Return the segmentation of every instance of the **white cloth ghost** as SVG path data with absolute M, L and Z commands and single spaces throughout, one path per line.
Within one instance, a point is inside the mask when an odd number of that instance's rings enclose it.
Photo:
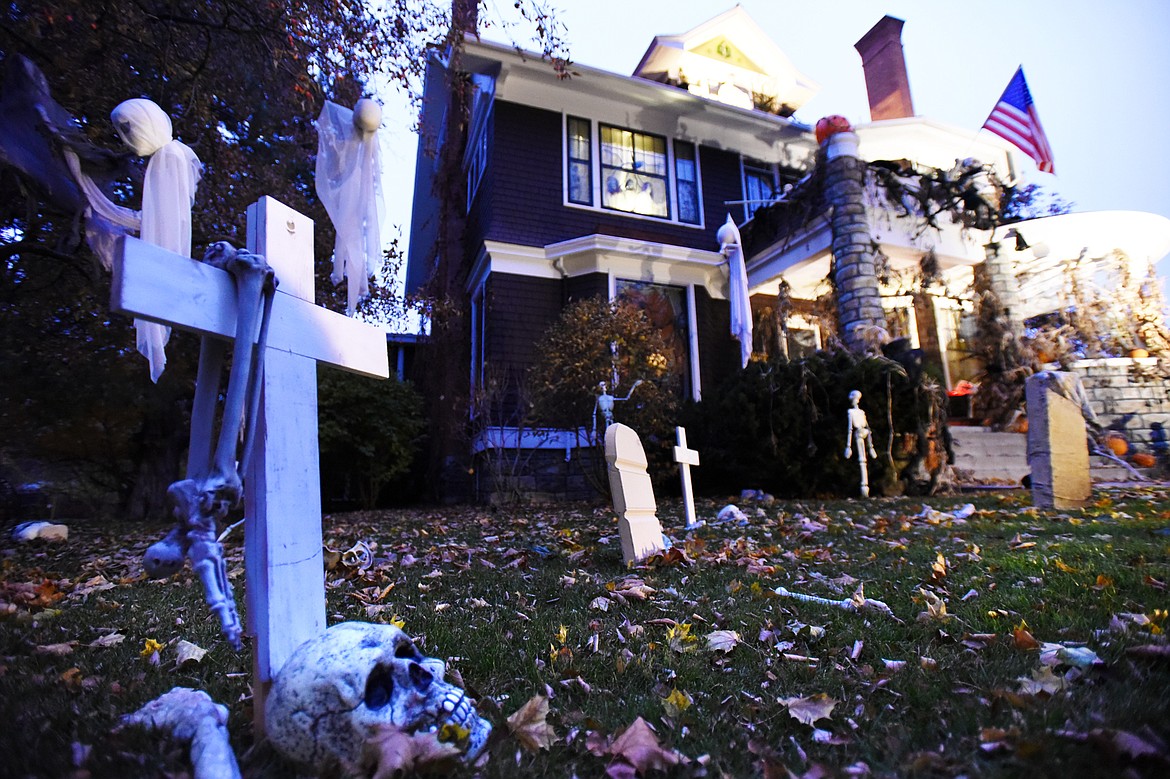
M 369 278 L 378 272 L 382 262 L 381 226 L 386 217 L 381 180 L 381 162 L 377 130 L 381 120 L 380 108 L 373 100 L 361 100 L 354 110 L 326 101 L 317 122 L 319 144 L 316 168 L 316 190 L 333 223 L 336 235 L 332 280 L 335 285 L 348 278 L 347 313 L 352 315 L 360 301 L 369 295 Z
M 120 138 L 135 154 L 149 158 L 144 179 L 141 212 L 113 204 L 87 175 L 81 172 L 76 156 L 66 152 L 66 158 L 89 202 L 87 213 L 87 239 L 108 270 L 111 266 L 117 236 L 137 229 L 143 241 L 186 257 L 191 255 L 191 211 L 203 164 L 190 148 L 173 137 L 171 120 L 159 106 L 150 100 L 138 98 L 125 101 L 117 106 L 111 114 L 111 119 Z M 170 327 L 142 320 L 135 320 L 138 351 L 149 360 L 151 380 L 157 382 L 166 366 L 165 346 L 170 336 Z
M 753 322 L 745 263 L 742 250 L 742 241 L 738 228 L 729 214 L 727 220 L 717 233 L 721 253 L 727 258 L 729 269 L 728 287 L 729 291 L 731 334 L 740 342 L 742 367 L 746 367 L 750 359 L 753 341 Z

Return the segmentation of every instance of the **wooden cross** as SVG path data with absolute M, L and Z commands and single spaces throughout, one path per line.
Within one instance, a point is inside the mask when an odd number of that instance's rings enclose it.
M 686 519 L 686 527 L 690 528 L 695 526 L 697 521 L 691 482 L 690 467 L 699 465 L 699 452 L 687 448 L 685 428 L 678 426 L 676 430 L 677 444 L 673 449 L 674 459 L 679 465 L 682 487 L 682 494 Z
M 272 307 L 259 412 L 254 449 L 245 482 L 245 591 L 248 633 L 253 637 L 255 723 L 263 733 L 264 701 L 273 678 L 297 646 L 325 629 L 324 575 L 317 428 L 317 361 L 381 379 L 389 376 L 386 340 L 382 330 L 314 305 L 313 221 L 267 196 L 248 208 L 248 250 L 265 256 L 280 282 Z M 234 338 L 237 318 L 235 284 L 227 272 L 128 237 L 114 268 L 111 308 L 115 311 L 204 335 Z

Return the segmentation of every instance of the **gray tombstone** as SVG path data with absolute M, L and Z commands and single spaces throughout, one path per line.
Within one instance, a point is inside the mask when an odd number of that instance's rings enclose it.
M 1038 507 L 1059 509 L 1078 508 L 1086 505 L 1091 496 L 1090 469 L 1086 427 L 1081 404 L 1067 396 L 1075 393 L 1078 383 L 1075 375 L 1053 371 L 1045 371 L 1027 378 L 1026 389 L 1028 424 L 1027 453 L 1031 474 L 1033 502 Z

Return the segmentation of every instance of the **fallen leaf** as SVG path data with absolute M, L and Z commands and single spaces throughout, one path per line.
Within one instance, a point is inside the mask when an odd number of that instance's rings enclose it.
M 736 631 L 730 630 L 716 630 L 706 635 L 707 647 L 708 651 L 719 651 L 727 653 L 733 650 L 741 641 L 740 635 Z
M 695 647 L 698 638 L 690 633 L 692 626 L 688 623 L 677 623 L 669 626 L 667 632 L 667 639 L 668 645 L 673 651 L 681 653 L 692 651 Z
M 362 760 L 363 776 L 369 776 L 373 779 L 386 779 L 406 775 L 412 775 L 424 767 L 434 770 L 443 762 L 456 760 L 462 751 L 454 744 L 440 741 L 437 734 L 432 732 L 422 732 L 411 734 L 388 725 L 378 725 L 364 744 Z
M 660 746 L 656 735 L 643 718 L 639 717 L 610 745 L 609 751 L 614 757 L 627 763 L 643 776 L 652 770 L 664 770 L 680 762 L 679 755 Z
M 953 616 L 947 612 L 945 602 L 932 592 L 920 588 L 919 592 L 926 602 L 927 610 L 919 613 L 917 618 L 919 622 L 925 622 L 933 620 L 943 622 L 950 620 Z
M 546 721 L 549 710 L 548 697 L 538 695 L 533 697 L 516 712 L 507 718 L 509 729 L 525 749 L 534 752 L 548 748 L 558 740 L 554 729 Z
M 1021 621 L 1019 625 L 1014 628 L 1013 633 L 1013 645 L 1018 649 L 1028 651 L 1039 649 L 1041 645 L 1031 634 L 1025 621 Z
M 674 688 L 669 695 L 662 699 L 663 705 L 666 712 L 669 717 L 677 719 L 682 712 L 687 710 L 691 706 L 693 702 L 690 696 L 686 693 Z
M 72 653 L 74 648 L 75 642 L 65 642 L 46 645 L 35 646 L 34 650 L 35 654 L 41 655 L 58 656 L 64 656 Z
M 94 648 L 106 648 L 118 645 L 124 641 L 126 636 L 120 633 L 114 632 L 100 637 L 89 644 L 88 646 Z
M 790 715 L 801 722 L 810 726 L 819 719 L 826 719 L 830 717 L 832 710 L 838 702 L 824 693 L 819 693 L 813 696 L 803 697 L 783 698 L 778 701 L 787 707 Z
M 604 612 L 608 611 L 611 602 L 609 598 L 601 596 L 598 596 L 590 602 L 589 607 L 593 609 L 600 610 Z
M 1066 682 L 1063 677 L 1055 675 L 1050 667 L 1044 666 L 1033 673 L 1032 677 L 1020 677 L 1016 680 L 1020 683 L 1020 692 L 1024 694 L 1046 694 L 1050 696 L 1066 688 Z
M 207 653 L 206 650 L 191 642 L 184 640 L 180 640 L 176 646 L 177 657 L 175 666 L 180 667 L 188 663 L 199 663 Z

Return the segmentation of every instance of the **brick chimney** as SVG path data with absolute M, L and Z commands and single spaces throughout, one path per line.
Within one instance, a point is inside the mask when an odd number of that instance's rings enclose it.
M 871 121 L 890 119 L 912 117 L 914 112 L 901 40 L 901 34 L 904 21 L 887 15 L 875 24 L 854 46 L 861 56 L 870 107 Z

